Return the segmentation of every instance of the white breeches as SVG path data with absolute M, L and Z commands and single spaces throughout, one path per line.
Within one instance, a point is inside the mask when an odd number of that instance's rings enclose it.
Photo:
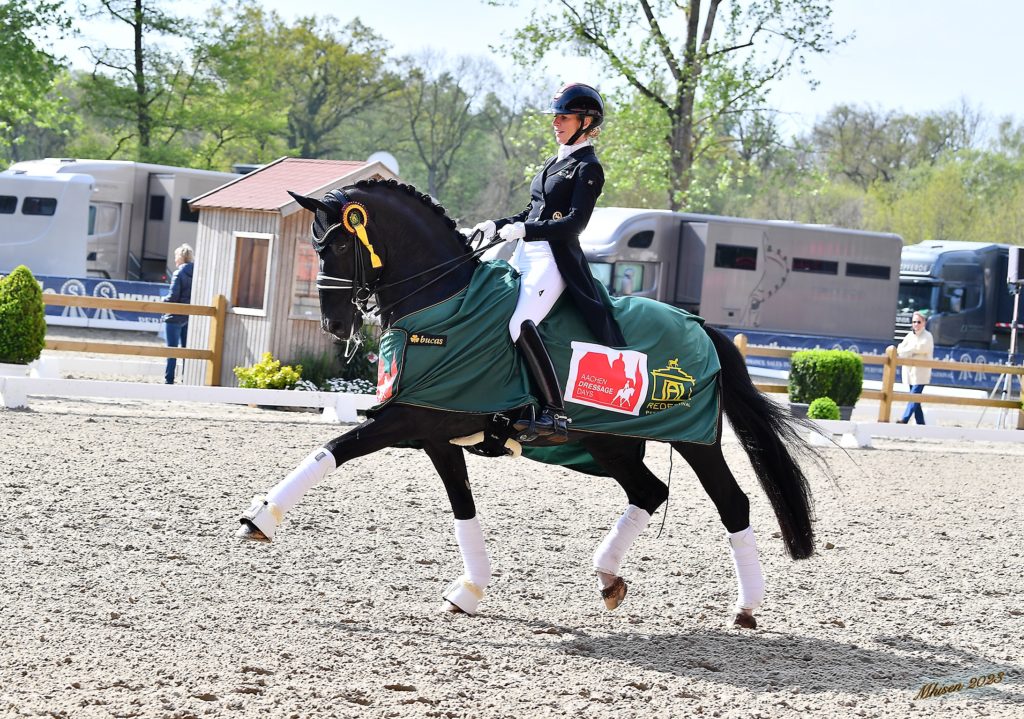
M 521 274 L 517 306 L 509 323 L 509 333 L 514 343 L 519 339 L 522 322 L 529 320 L 538 325 L 550 311 L 564 290 L 566 285 L 556 265 L 547 242 L 520 242 L 510 262 Z
M 269 491 L 266 497 L 267 501 L 279 507 L 284 514 L 290 511 L 301 499 L 306 492 L 325 478 L 328 474 L 337 468 L 333 454 L 326 449 L 321 448 L 307 456 L 300 465 Z

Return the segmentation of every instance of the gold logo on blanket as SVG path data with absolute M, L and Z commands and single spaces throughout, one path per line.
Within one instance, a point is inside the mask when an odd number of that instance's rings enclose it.
M 686 404 L 691 398 L 696 379 L 679 367 L 678 358 L 669 361 L 666 367 L 650 371 L 653 377 L 653 387 L 650 400 L 644 405 L 644 413 L 648 414 L 661 411 L 682 403 Z
M 437 346 L 442 347 L 447 344 L 447 336 L 443 335 L 433 335 L 421 333 L 415 333 L 409 336 L 409 343 L 415 345 Z

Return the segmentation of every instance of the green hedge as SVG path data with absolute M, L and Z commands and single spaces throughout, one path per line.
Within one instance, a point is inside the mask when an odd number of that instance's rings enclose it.
M 858 354 L 844 350 L 807 350 L 794 353 L 791 358 L 788 389 L 790 402 L 809 404 L 820 397 L 828 397 L 840 406 L 854 406 L 861 393 L 863 382 L 863 362 Z
M 0 363 L 27 364 L 39 358 L 45 346 L 46 325 L 45 312 L 40 285 L 26 266 L 20 265 L 8 275 L 0 279 Z

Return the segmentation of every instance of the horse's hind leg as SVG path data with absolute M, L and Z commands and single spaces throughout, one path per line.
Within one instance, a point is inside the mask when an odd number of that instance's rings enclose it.
M 737 483 L 723 456 L 720 436 L 712 446 L 686 443 L 672 443 L 673 447 L 680 453 L 695 472 L 704 489 L 714 503 L 725 528 L 738 585 L 738 594 L 733 621 L 735 625 L 747 628 L 757 627 L 752 612 L 764 601 L 765 585 L 753 531 L 749 519 L 749 500 Z
M 616 609 L 624 598 L 626 593 L 626 583 L 619 574 L 622 562 L 631 545 L 648 524 L 652 515 L 668 496 L 667 488 L 644 464 L 642 458 L 643 441 L 639 440 L 602 436 L 598 438 L 584 440 L 583 444 L 594 458 L 620 485 L 626 493 L 628 505 L 596 550 L 593 559 L 600 592 L 608 609 Z
M 448 611 L 475 614 L 491 577 L 491 568 L 484 541 L 482 529 L 477 515 L 468 476 L 463 449 L 446 442 L 425 442 L 424 449 L 444 483 L 454 513 L 454 534 L 462 556 L 464 571 L 463 575 L 446 588 L 442 595 L 446 603 L 444 608 Z

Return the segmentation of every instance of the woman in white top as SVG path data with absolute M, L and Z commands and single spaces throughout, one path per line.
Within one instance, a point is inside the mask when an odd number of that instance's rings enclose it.
M 904 337 L 897 349 L 897 355 L 902 358 L 925 359 L 933 359 L 934 344 L 932 335 L 926 328 L 926 316 L 921 312 L 914 312 L 912 319 L 912 331 Z M 903 366 L 903 381 L 910 386 L 910 392 L 917 394 L 922 393 L 925 386 L 930 380 L 931 367 Z M 926 424 L 920 402 L 910 402 L 907 407 L 903 416 L 897 423 L 907 424 L 912 415 L 920 426 Z

